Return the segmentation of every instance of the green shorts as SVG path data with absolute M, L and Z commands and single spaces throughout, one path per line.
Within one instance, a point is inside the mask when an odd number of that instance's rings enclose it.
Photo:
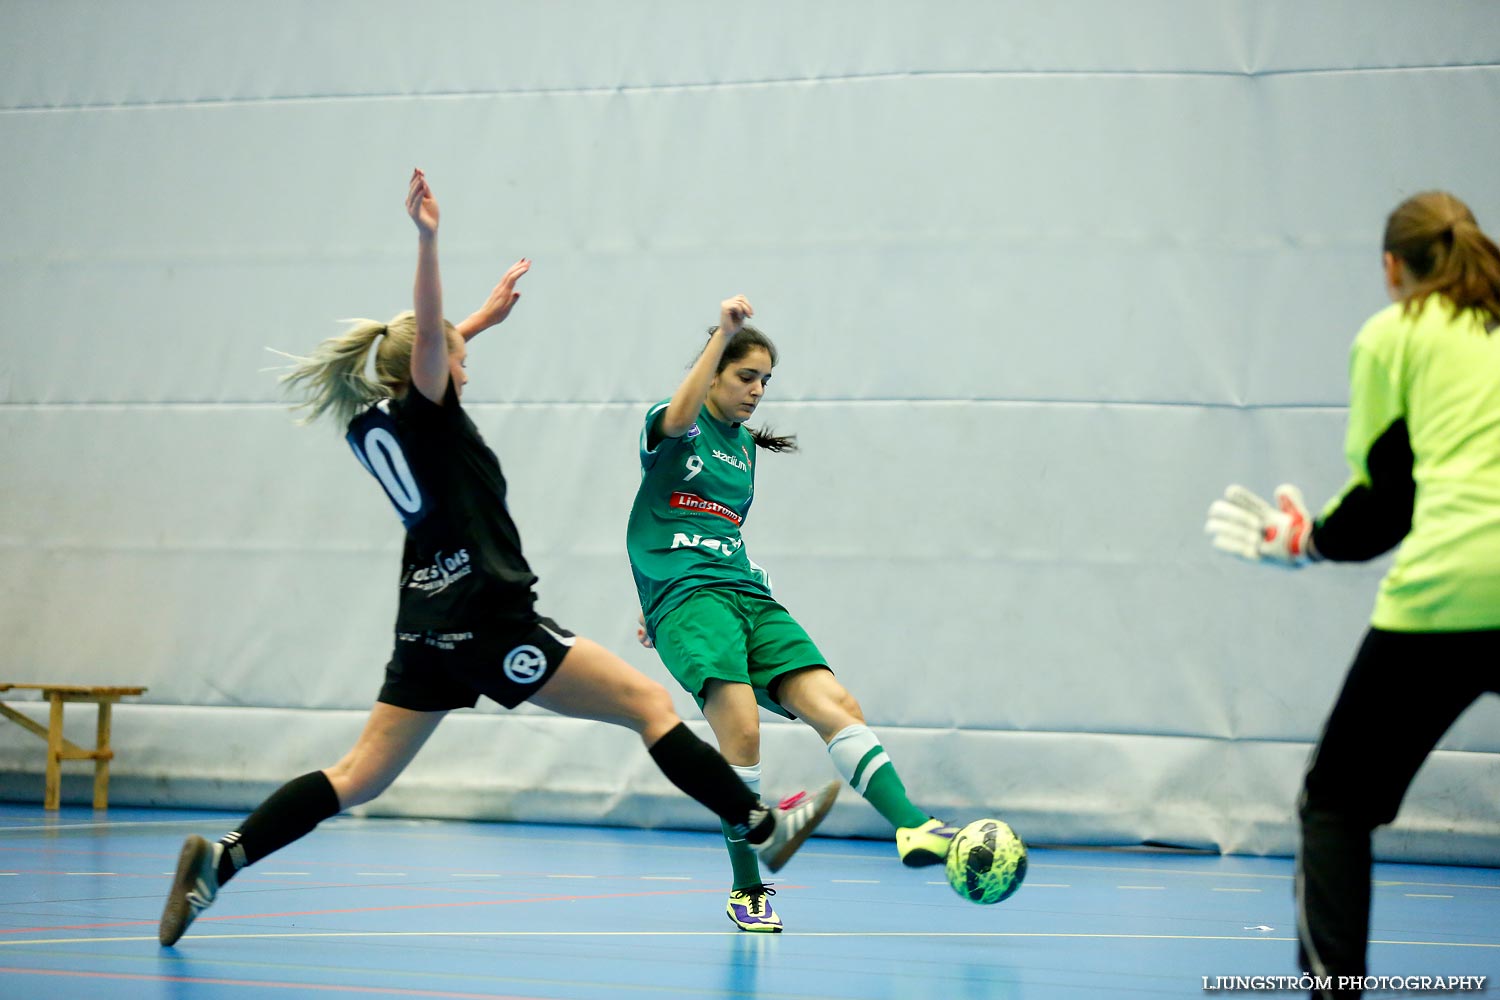
M 827 665 L 826 659 L 802 627 L 791 616 L 785 608 L 768 596 L 719 588 L 705 588 L 697 591 L 660 621 L 654 636 L 655 646 L 668 671 L 702 708 L 703 692 L 709 679 L 750 684 L 759 705 L 785 718 L 796 718 L 771 697 L 777 678 L 804 668 Z

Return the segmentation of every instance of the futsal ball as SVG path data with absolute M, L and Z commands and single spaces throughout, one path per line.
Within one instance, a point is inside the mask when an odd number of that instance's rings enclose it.
M 949 884 L 961 897 L 978 904 L 992 904 L 1007 899 L 1021 886 L 1027 872 L 1027 849 L 1022 841 L 1007 824 L 997 819 L 982 819 L 966 825 L 954 837 L 946 861 L 946 873 Z

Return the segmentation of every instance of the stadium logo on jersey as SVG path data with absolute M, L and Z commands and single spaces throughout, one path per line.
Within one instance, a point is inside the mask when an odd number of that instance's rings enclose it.
M 716 449 L 712 451 L 713 457 L 725 462 L 743 471 L 749 471 L 748 454 L 744 460 L 741 459 Z
M 455 553 L 446 555 L 441 552 L 435 554 L 433 563 L 428 566 L 410 569 L 402 583 L 403 587 L 420 590 L 431 596 L 442 591 L 472 573 L 473 569 L 470 556 L 466 549 L 460 549 Z
M 743 517 L 730 508 L 720 503 L 703 498 L 694 494 L 682 492 L 673 492 L 668 505 L 674 508 L 689 510 L 711 514 L 729 520 L 738 527 L 742 522 Z
M 674 533 L 671 549 L 687 547 L 701 548 L 716 552 L 721 556 L 727 558 L 731 557 L 743 547 L 743 539 L 723 539 L 712 537 L 706 537 L 696 534 L 690 536 L 684 533 Z
M 509 652 L 503 662 L 503 671 L 507 678 L 518 684 L 528 684 L 535 683 L 544 675 L 547 665 L 545 654 L 537 647 L 529 644 L 518 646 Z

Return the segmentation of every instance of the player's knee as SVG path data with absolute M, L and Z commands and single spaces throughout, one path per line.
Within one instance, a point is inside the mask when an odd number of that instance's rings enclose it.
M 629 700 L 631 721 L 628 726 L 636 731 L 649 748 L 666 734 L 680 725 L 681 721 L 665 688 L 653 681 L 643 678 L 644 683 L 633 691 Z
M 837 690 L 833 698 L 833 702 L 836 709 L 843 714 L 860 723 L 865 721 L 860 704 L 853 694 L 841 685 L 837 685 Z
M 670 695 L 664 686 L 657 682 L 648 678 L 642 677 L 633 693 L 632 700 L 638 720 L 650 728 L 676 719 L 676 713 Z
M 801 688 L 797 693 L 797 706 L 790 706 L 809 722 L 820 728 L 836 730 L 865 721 L 860 704 L 853 694 L 829 674 L 825 674 L 821 682 Z
M 758 718 L 753 717 L 743 720 L 737 720 L 727 725 L 721 723 L 715 730 L 715 736 L 725 757 L 732 762 L 749 764 L 760 760 L 760 734 Z

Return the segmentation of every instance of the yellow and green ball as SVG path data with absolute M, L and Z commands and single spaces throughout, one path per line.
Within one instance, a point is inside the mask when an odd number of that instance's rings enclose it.
M 1027 872 L 1027 849 L 1022 841 L 1007 824 L 992 818 L 978 820 L 967 825 L 956 834 L 946 859 L 946 874 L 950 885 L 961 897 L 978 904 L 993 904 L 1008 898 L 1021 886 Z

